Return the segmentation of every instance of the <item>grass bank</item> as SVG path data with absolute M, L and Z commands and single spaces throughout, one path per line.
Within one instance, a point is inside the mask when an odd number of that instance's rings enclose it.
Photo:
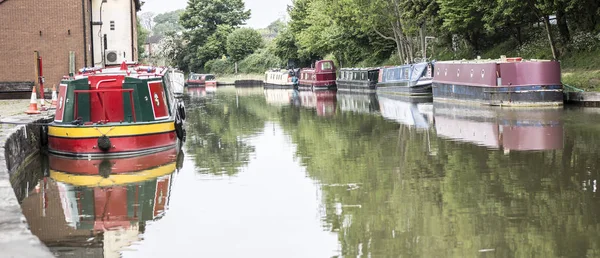
M 563 83 L 588 91 L 600 91 L 600 50 L 589 52 L 583 52 L 571 54 L 566 54 L 564 58 L 561 61 Z

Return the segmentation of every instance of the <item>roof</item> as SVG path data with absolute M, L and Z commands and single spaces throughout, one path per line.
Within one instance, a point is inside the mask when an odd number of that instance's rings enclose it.
M 141 10 L 141 6 L 145 3 L 140 1 L 141 0 L 134 0 L 136 8 L 136 11 L 140 11 Z M 0 0 L 1 3 L 4 0 Z

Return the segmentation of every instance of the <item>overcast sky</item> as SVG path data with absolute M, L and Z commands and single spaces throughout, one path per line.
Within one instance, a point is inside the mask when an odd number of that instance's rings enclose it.
M 286 8 L 288 4 L 291 4 L 291 0 L 244 0 L 246 8 L 251 10 L 251 18 L 247 21 L 247 25 L 253 28 L 264 28 L 274 21 L 285 16 L 286 14 Z M 146 12 L 161 13 L 185 8 L 187 4 L 187 0 L 143 0 L 145 3 L 142 7 L 141 13 Z

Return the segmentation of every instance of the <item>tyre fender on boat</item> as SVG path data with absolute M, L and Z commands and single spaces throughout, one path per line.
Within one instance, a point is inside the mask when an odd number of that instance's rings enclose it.
M 186 118 L 185 107 L 183 103 L 184 102 L 180 102 L 178 105 L 177 110 L 178 113 L 180 118 L 183 120 L 187 119 Z
M 97 145 L 98 143 L 98 148 L 104 152 L 108 152 L 111 149 L 112 145 L 109 137 L 105 135 L 104 135 L 98 138 L 98 140 Z
M 175 130 L 177 137 L 180 141 L 185 142 L 186 134 L 185 130 L 183 127 L 183 120 L 179 118 L 176 118 L 174 123 L 175 127 Z

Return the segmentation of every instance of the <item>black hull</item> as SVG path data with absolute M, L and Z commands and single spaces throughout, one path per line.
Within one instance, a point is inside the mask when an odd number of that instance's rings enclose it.
M 328 85 L 318 86 L 306 85 L 300 84 L 298 87 L 299 90 L 309 91 L 310 90 L 314 91 L 325 90 L 336 90 L 337 88 L 336 84 L 332 84 Z
M 521 106 L 525 107 L 530 106 L 558 106 L 563 105 L 563 94 L 562 85 L 540 86 L 523 86 L 501 87 L 487 87 L 450 84 L 434 83 L 433 88 L 433 96 L 436 101 L 447 101 L 470 102 L 478 104 L 497 106 L 513 106 L 517 107 Z
M 432 87 L 431 83 L 428 83 L 420 85 L 408 85 L 407 83 L 403 83 L 386 83 L 385 84 L 381 83 L 377 85 L 377 91 L 382 93 L 399 95 L 408 96 L 417 96 L 432 97 Z
M 392 94 L 385 92 L 377 91 L 377 94 L 378 98 L 382 97 L 399 101 L 418 104 L 419 103 L 432 103 L 434 98 L 430 95 L 413 96 L 396 94 Z
M 197 84 L 193 83 L 195 84 L 187 84 L 186 87 L 189 88 L 201 88 L 205 87 L 205 84 Z
M 376 90 L 377 86 L 376 82 L 362 81 L 342 81 L 338 80 L 337 83 L 337 87 L 339 91 L 345 91 L 366 92 L 373 92 Z

